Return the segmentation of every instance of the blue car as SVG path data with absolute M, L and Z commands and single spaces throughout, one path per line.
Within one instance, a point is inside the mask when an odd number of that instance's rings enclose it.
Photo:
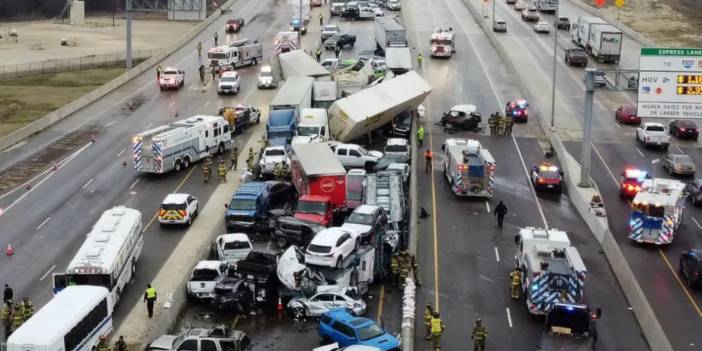
M 383 330 L 379 325 L 369 319 L 355 316 L 345 309 L 332 309 L 321 316 L 320 320 L 319 333 L 324 343 L 329 343 L 336 342 L 339 346 L 343 347 L 351 345 L 363 345 L 376 347 L 382 350 L 389 351 L 400 351 L 400 343 L 399 339 Z

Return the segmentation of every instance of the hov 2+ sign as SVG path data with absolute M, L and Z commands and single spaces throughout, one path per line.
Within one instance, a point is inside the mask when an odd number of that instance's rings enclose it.
M 702 119 L 702 48 L 642 48 L 640 55 L 640 68 L 638 90 L 637 114 L 641 117 L 681 119 Z

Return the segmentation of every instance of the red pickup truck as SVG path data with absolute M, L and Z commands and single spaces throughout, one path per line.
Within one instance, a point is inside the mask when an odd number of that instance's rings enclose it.
M 293 144 L 291 161 L 292 178 L 299 195 L 297 207 L 293 217 L 314 222 L 326 226 L 332 226 L 335 212 L 344 209 L 346 205 L 346 171 L 326 143 L 310 143 L 308 144 Z

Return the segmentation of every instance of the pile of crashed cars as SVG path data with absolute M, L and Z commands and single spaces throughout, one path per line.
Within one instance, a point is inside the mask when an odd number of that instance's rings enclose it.
M 286 147 L 264 146 L 252 163 L 258 166 L 257 177 L 243 182 L 232 196 L 225 212 L 225 223 L 228 233 L 217 236 L 212 245 L 209 259 L 196 263 L 186 287 L 189 301 L 209 305 L 213 313 L 257 314 L 270 312 L 283 307 L 295 319 L 317 318 L 329 314 L 328 318 L 357 319 L 368 311 L 363 299 L 371 285 L 389 277 L 391 257 L 407 245 L 409 207 L 408 186 L 410 175 L 410 142 L 404 138 L 388 138 L 382 151 L 366 151 L 361 145 L 326 142 L 293 144 Z M 378 335 L 367 340 L 341 340 L 334 336 L 333 328 L 320 328 L 320 337 L 325 343 L 337 343 L 340 347 L 356 344 L 381 345 L 381 350 L 395 350 L 400 341 L 373 323 L 366 326 Z M 360 163 L 348 157 L 353 151 L 365 155 Z M 397 134 L 412 135 L 398 121 Z M 275 167 L 265 166 L 271 162 Z

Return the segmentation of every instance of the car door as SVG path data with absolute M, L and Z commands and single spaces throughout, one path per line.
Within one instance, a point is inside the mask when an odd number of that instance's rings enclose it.
M 318 316 L 329 310 L 334 307 L 334 295 L 327 293 L 321 293 L 314 296 L 310 299 L 308 304 L 309 314 L 313 316 Z
M 184 340 L 177 348 L 176 351 L 198 351 L 198 340 L 196 339 L 186 339 L 188 340 Z
M 355 245 L 355 244 L 351 238 L 350 234 L 346 233 L 348 234 L 343 234 L 337 241 L 336 245 L 338 252 L 342 254 L 345 258 L 352 252 Z
M 344 347 L 347 346 L 352 345 L 356 343 L 356 339 L 354 330 L 349 326 L 339 321 L 335 321 L 332 325 L 332 330 L 334 331 L 334 335 L 333 340 L 340 344 L 338 345 Z
M 340 162 L 345 166 L 349 166 L 350 164 L 349 165 L 348 149 L 343 147 L 337 147 L 336 150 L 336 155 Z
M 339 294 L 333 294 L 334 299 L 334 303 L 333 304 L 334 308 L 340 308 L 351 307 L 351 304 L 348 303 L 348 298 L 343 295 Z
M 349 149 L 348 156 L 350 164 L 353 167 L 359 167 L 363 166 L 363 159 L 361 153 L 357 150 L 353 149 Z

